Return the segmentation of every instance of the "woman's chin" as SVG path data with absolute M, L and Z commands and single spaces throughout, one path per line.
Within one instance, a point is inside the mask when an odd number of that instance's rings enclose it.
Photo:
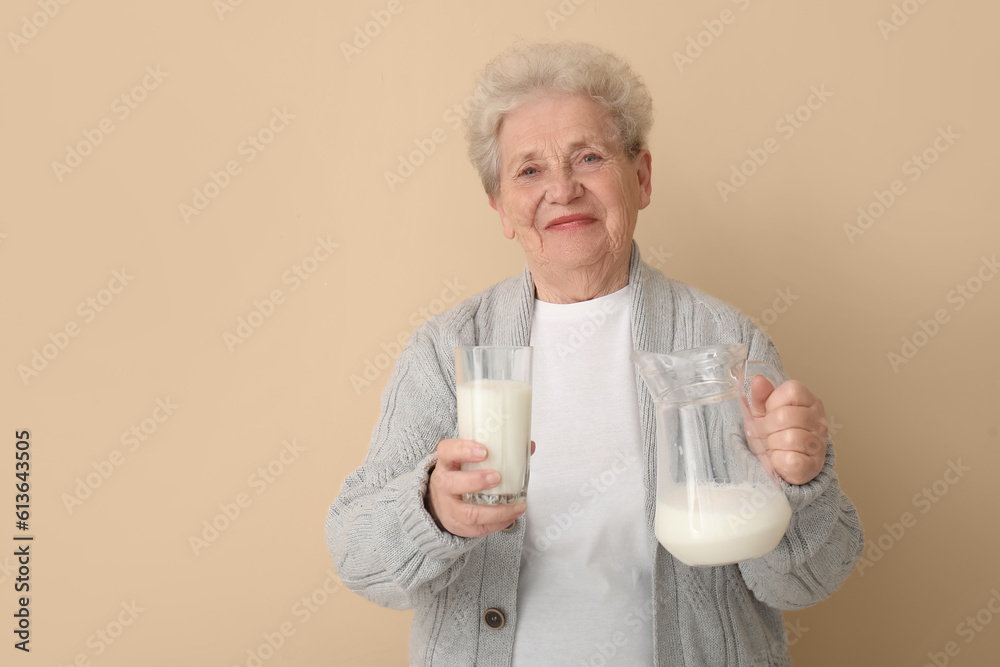
M 598 239 L 566 238 L 548 239 L 544 245 L 544 255 L 546 263 L 551 266 L 565 271 L 582 270 L 602 265 L 602 260 L 611 258 L 608 240 L 606 236 Z

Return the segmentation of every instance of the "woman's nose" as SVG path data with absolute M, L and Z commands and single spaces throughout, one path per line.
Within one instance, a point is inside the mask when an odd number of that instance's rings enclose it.
M 581 196 L 583 191 L 582 185 L 572 168 L 562 164 L 560 167 L 549 171 L 549 179 L 547 185 L 547 198 L 550 204 L 566 204 Z

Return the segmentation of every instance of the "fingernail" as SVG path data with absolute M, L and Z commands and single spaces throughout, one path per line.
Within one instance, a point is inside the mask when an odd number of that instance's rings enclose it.
M 472 455 L 477 458 L 481 459 L 487 457 L 487 450 L 482 447 L 474 447 L 472 450 Z
M 486 483 L 492 486 L 494 486 L 498 484 L 500 480 L 500 475 L 496 472 L 492 472 L 486 475 Z

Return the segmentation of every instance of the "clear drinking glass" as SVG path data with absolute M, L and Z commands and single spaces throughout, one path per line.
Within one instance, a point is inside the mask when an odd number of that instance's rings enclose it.
M 495 487 L 481 492 L 463 495 L 463 500 L 476 504 L 515 504 L 525 500 L 529 474 L 531 407 L 532 347 L 471 346 L 455 348 L 457 406 L 459 438 L 473 440 L 485 446 L 489 455 L 483 462 L 462 463 L 462 470 L 493 469 L 501 475 L 500 483 Z

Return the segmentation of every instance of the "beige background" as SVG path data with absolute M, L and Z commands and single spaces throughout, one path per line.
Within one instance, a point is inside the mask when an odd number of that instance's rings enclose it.
M 504 239 L 469 164 L 456 118 L 478 68 L 516 38 L 590 40 L 619 52 L 645 77 L 655 99 L 653 204 L 641 215 L 636 237 L 646 261 L 759 317 L 779 346 L 787 369 L 821 396 L 834 420 L 840 479 L 865 521 L 869 563 L 826 603 L 787 616 L 797 666 L 924 665 L 932 656 L 963 667 L 993 665 L 1000 650 L 1000 622 L 986 606 L 1000 582 L 996 525 L 1000 280 L 975 281 L 1000 248 L 994 197 L 999 176 L 997 4 L 900 1 L 889 0 L 822 3 L 765 0 L 659 3 L 634 1 L 462 2 L 386 2 L 72 2 L 13 0 L 0 11 L 4 205 L 0 225 L 2 344 L 2 553 L 13 552 L 14 430 L 31 430 L 31 654 L 13 650 L 14 559 L 0 555 L 3 665 L 249 665 L 260 648 L 270 665 L 405 665 L 409 613 L 381 609 L 338 586 L 324 539 L 324 517 L 344 478 L 363 458 L 396 347 L 426 315 L 522 270 L 521 249 Z M 716 184 L 769 139 L 779 148 L 724 202 Z M 851 243 L 845 229 L 896 180 L 901 195 Z M 940 308 L 943 321 L 904 364 L 889 361 Z M 181 213 L 229 163 L 235 172 L 195 216 Z M 391 188 L 384 175 L 424 144 L 419 166 Z M 374 36 L 348 59 L 342 48 L 368 25 Z M 925 153 L 936 160 L 914 182 L 911 155 Z M 68 146 L 89 153 L 70 171 L 52 165 L 67 160 Z M 797 111 L 804 119 L 791 135 L 780 119 Z M 831 95 L 804 110 L 813 86 Z M 240 317 L 260 325 L 236 339 Z M 971 281 L 968 300 L 952 290 Z M 145 440 L 121 439 L 134 426 Z M 675 53 L 697 55 L 679 68 Z

